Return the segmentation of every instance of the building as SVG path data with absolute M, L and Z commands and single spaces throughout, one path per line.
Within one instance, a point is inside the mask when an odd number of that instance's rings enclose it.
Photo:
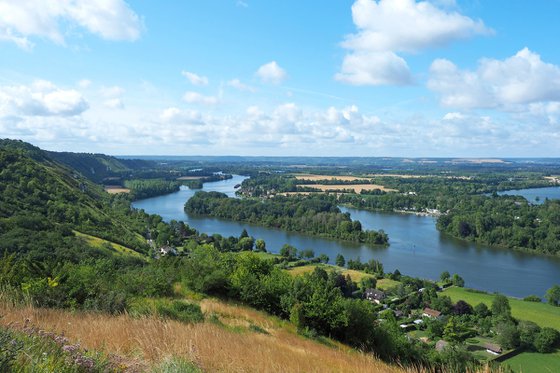
M 423 312 L 422 316 L 430 318 L 438 318 L 441 316 L 441 312 L 427 307 L 423 310 Z
M 494 355 L 499 355 L 502 353 L 502 349 L 501 346 L 494 344 L 490 343 L 486 343 L 488 344 L 485 344 L 486 352 L 487 352 Z
M 377 289 L 370 288 L 365 290 L 365 298 L 368 300 L 377 304 L 380 304 L 382 300 L 383 300 L 387 297 L 386 296 L 384 292 Z

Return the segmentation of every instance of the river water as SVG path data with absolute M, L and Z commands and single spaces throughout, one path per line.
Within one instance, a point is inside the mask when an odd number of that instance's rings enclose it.
M 497 291 L 511 296 L 522 297 L 532 294 L 542 297 L 548 288 L 555 284 L 560 284 L 560 258 L 533 255 L 464 242 L 441 234 L 436 230 L 434 218 L 409 214 L 383 213 L 346 208 L 341 209 L 350 213 L 353 219 L 360 220 L 365 229 L 382 229 L 389 234 L 390 247 L 380 247 L 330 240 L 237 222 L 205 217 L 189 216 L 184 211 L 184 203 L 196 192 L 183 186 L 179 192 L 138 201 L 133 204 L 136 208 L 143 209 L 147 212 L 161 215 L 165 221 L 182 220 L 201 232 L 209 234 L 218 233 L 224 236 L 239 236 L 244 227 L 252 237 L 265 239 L 269 252 L 277 253 L 283 244 L 288 243 L 300 249 L 313 249 L 316 255 L 327 254 L 333 262 L 338 252 L 347 259 L 359 258 L 364 261 L 374 258 L 382 262 L 386 272 L 398 269 L 401 273 L 422 278 L 437 279 L 444 270 L 461 275 L 465 280 L 466 286 L 492 292 Z M 237 175 L 232 179 L 204 184 L 204 191 L 219 191 L 234 197 L 234 186 L 242 182 L 245 178 Z M 545 197 L 541 190 L 541 199 Z

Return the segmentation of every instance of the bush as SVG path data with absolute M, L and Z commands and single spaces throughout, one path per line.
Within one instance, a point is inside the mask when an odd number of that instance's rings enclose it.
M 158 313 L 160 317 L 167 318 L 187 323 L 199 322 L 203 320 L 203 315 L 199 305 L 178 300 L 174 300 L 169 303 L 164 301 L 156 302 L 156 308 Z
M 535 295 L 530 295 L 524 298 L 523 297 L 523 301 L 532 302 L 542 302 L 542 299 L 539 297 Z

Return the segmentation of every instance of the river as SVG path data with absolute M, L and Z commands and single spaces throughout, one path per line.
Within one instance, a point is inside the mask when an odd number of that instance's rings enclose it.
M 435 227 L 435 218 L 410 214 L 382 213 L 346 208 L 341 209 L 350 213 L 353 219 L 359 219 L 365 229 L 382 229 L 389 234 L 390 247 L 374 247 L 362 244 L 343 242 L 325 239 L 242 223 L 213 218 L 190 216 L 183 211 L 184 204 L 196 191 L 183 187 L 179 192 L 134 202 L 134 207 L 143 209 L 147 212 L 161 215 L 165 221 L 182 220 L 198 230 L 208 234 L 219 233 L 224 236 L 239 236 L 244 227 L 252 237 L 265 239 L 269 252 L 277 253 L 283 244 L 288 243 L 300 249 L 312 248 L 316 255 L 327 254 L 333 262 L 338 253 L 342 254 L 347 260 L 359 257 L 363 262 L 373 258 L 382 262 L 386 272 L 398 269 L 401 273 L 422 278 L 437 279 L 444 270 L 461 275 L 465 280 L 467 287 L 493 292 L 497 291 L 511 296 L 522 297 L 532 294 L 542 297 L 548 288 L 555 284 L 560 284 L 560 258 L 556 258 L 530 254 L 469 243 L 440 234 Z M 234 186 L 242 182 L 244 177 L 236 175 L 232 179 L 204 184 L 204 191 L 219 191 L 234 197 Z

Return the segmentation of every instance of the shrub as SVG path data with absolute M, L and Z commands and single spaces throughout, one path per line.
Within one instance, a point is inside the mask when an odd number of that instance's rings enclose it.
M 199 322 L 203 320 L 203 315 L 199 305 L 178 300 L 174 300 L 169 303 L 164 301 L 156 302 L 156 307 L 158 314 L 162 317 L 171 319 L 187 323 Z

